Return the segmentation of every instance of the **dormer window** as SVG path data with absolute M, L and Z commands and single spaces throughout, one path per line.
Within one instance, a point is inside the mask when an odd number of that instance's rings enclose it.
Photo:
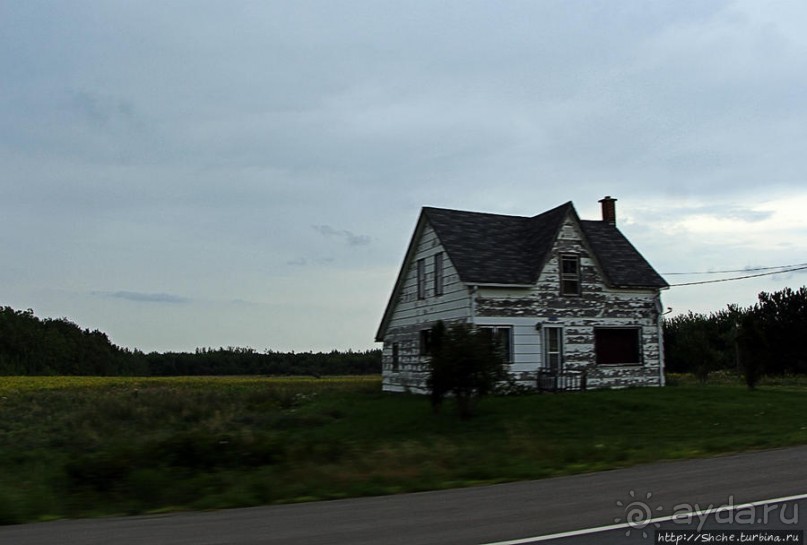
M 560 294 L 566 296 L 575 296 L 580 295 L 581 290 L 580 273 L 580 267 L 579 256 L 571 254 L 562 254 L 560 257 Z

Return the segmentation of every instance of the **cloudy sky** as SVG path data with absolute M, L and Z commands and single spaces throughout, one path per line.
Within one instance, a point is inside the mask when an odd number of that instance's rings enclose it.
M 531 216 L 572 199 L 583 219 L 599 219 L 598 198 L 616 196 L 620 228 L 661 273 L 740 269 L 807 263 L 807 4 L 800 1 L 454 1 L 392 2 L 370 1 L 67 1 L 4 0 L 0 2 L 0 304 L 106 331 L 116 344 L 144 350 L 190 350 L 202 346 L 246 346 L 284 350 L 369 349 L 421 205 Z M 750 305 L 758 292 L 807 285 L 807 274 L 800 272 L 711 285 L 670 288 L 664 302 L 676 312 L 718 310 L 730 303 Z M 670 275 L 670 284 L 721 277 Z

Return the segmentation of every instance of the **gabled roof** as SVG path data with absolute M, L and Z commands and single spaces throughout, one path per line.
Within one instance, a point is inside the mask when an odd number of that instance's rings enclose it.
M 669 287 L 668 283 L 661 277 L 628 240 L 614 225 L 601 221 L 582 220 L 580 223 L 589 245 L 599 262 L 610 284 L 615 287 L 628 288 L 651 288 L 664 289 Z
M 431 208 L 423 208 L 423 215 L 433 229 L 458 272 L 461 280 L 468 284 L 496 284 L 527 285 L 535 282 L 551 249 L 566 215 L 574 210 L 572 203 L 568 202 L 560 206 L 531 218 Z
M 622 288 L 665 289 L 668 284 L 614 225 L 601 221 L 580 221 L 571 201 L 533 217 L 510 216 L 427 207 L 423 208 L 376 338 L 380 341 L 400 292 L 405 271 L 413 258 L 417 242 L 427 224 L 433 228 L 444 250 L 456 269 L 461 281 L 468 285 L 483 284 L 522 286 L 535 284 L 549 257 L 562 225 L 568 216 L 580 225 L 585 245 L 589 248 L 611 287 Z
M 531 285 L 536 282 L 552 249 L 562 224 L 569 214 L 580 225 L 587 245 L 600 265 L 608 283 L 614 287 L 631 288 L 665 288 L 669 286 L 615 226 L 603 221 L 580 221 L 571 201 L 534 217 L 523 217 L 460 211 L 427 207 L 423 209 L 423 217 L 431 225 L 463 282 L 469 284 Z

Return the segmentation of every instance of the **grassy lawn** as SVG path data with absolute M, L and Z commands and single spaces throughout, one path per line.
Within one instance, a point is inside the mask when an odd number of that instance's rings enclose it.
M 432 415 L 426 397 L 381 393 L 378 376 L 329 379 L 225 378 L 162 378 L 0 377 L 0 523 L 113 514 L 220 508 L 424 490 L 543 477 L 627 466 L 648 461 L 691 457 L 807 443 L 807 381 L 794 379 L 770 381 L 750 392 L 733 379 L 717 377 L 713 384 L 701 385 L 685 377 L 673 377 L 668 388 L 488 398 L 482 402 L 478 418 L 461 422 L 448 405 L 444 414 Z

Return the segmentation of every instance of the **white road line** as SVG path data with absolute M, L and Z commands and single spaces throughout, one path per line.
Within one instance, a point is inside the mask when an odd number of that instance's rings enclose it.
M 649 519 L 644 523 L 643 528 L 651 524 L 691 518 L 720 513 L 722 512 L 759 506 L 807 499 L 807 494 L 797 495 L 763 500 L 735 505 L 727 505 L 718 507 L 712 506 L 705 509 Z M 611 525 L 576 530 L 526 538 L 488 543 L 481 545 L 519 545 L 542 542 L 557 539 L 605 532 L 613 530 L 631 528 L 639 528 L 634 524 L 625 522 Z

